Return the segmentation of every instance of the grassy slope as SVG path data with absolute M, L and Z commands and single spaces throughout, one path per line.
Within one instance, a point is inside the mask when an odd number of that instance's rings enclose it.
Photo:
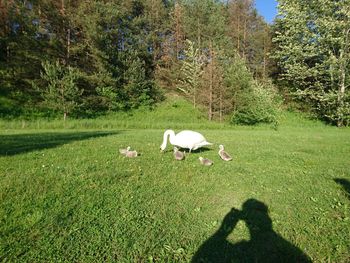
M 0 121 L 0 129 L 19 129 L 23 128 L 30 129 L 60 129 L 64 128 L 69 129 L 118 129 L 122 128 L 131 129 L 135 128 L 160 129 L 171 127 L 174 129 L 178 129 L 190 127 L 195 128 L 206 128 L 213 129 L 225 126 L 222 124 L 208 122 L 204 116 L 197 111 L 194 110 L 188 102 L 181 98 L 173 97 L 172 98 L 164 102 L 153 111 L 149 111 L 149 109 L 141 109 L 129 112 L 120 112 L 95 119 L 68 120 L 65 124 L 62 120 L 49 120 L 40 119 L 36 121 L 13 120 L 13 121 Z
M 117 128 L 106 131 L 85 130 L 82 121 L 70 121 L 70 130 L 1 130 L 0 138 L 0 259 L 31 261 L 72 261 L 93 262 L 97 259 L 108 261 L 128 262 L 133 261 L 190 261 L 196 251 L 222 251 L 227 244 L 221 243 L 214 237 L 209 239 L 219 228 L 225 217 L 233 207 L 242 211 L 236 218 L 245 218 L 254 234 L 251 246 L 257 250 L 249 250 L 246 258 L 253 260 L 262 256 L 259 250 L 266 242 L 265 232 L 274 233 L 268 236 L 286 251 L 292 251 L 293 246 L 303 250 L 313 261 L 349 262 L 350 214 L 349 209 L 350 201 L 346 192 L 350 179 L 349 159 L 350 147 L 350 130 L 328 127 L 302 119 L 295 115 L 285 114 L 277 131 L 265 126 L 256 128 L 238 127 L 231 128 L 218 124 L 210 125 L 198 115 L 188 118 L 191 109 L 184 101 L 168 102 L 150 115 L 138 111 L 130 118 L 126 116 L 108 120 L 88 121 L 92 128 Z M 192 154 L 184 161 L 176 163 L 170 151 L 163 154 L 159 152 L 163 129 L 136 129 L 137 127 L 158 128 L 173 127 L 178 128 L 191 127 L 203 133 L 208 140 L 217 144 L 210 150 Z M 243 248 L 237 244 L 241 240 L 250 238 L 248 228 L 241 219 L 229 232 L 230 249 Z M 117 149 L 129 145 L 138 150 L 143 154 L 135 159 L 125 159 L 117 153 Z M 226 163 L 218 160 L 217 145 L 222 142 L 234 157 L 232 162 Z M 263 203 L 270 209 L 268 215 L 261 209 L 242 208 L 251 198 Z M 204 167 L 198 163 L 198 155 L 214 159 L 214 167 Z M 59 122 L 43 123 L 43 128 L 54 128 Z M 2 127 L 16 127 L 14 122 L 2 122 Z M 271 217 L 273 230 L 268 229 Z M 343 177 L 344 181 L 334 181 Z

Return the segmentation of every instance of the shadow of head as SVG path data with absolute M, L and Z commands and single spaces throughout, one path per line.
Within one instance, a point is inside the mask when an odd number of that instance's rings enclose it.
M 245 201 L 242 207 L 243 212 L 244 211 L 253 212 L 268 213 L 268 209 L 267 205 L 262 202 L 255 199 L 247 199 L 249 200 Z
M 268 206 L 262 202 L 255 199 L 249 199 L 242 205 L 241 218 L 241 219 L 245 221 L 247 226 L 249 229 L 251 235 L 260 235 L 262 232 L 267 231 L 272 231 L 272 221 L 268 214 Z
M 347 196 L 350 200 L 350 181 L 347 179 L 341 178 L 337 178 L 333 180 L 338 184 L 341 185 L 346 193 Z

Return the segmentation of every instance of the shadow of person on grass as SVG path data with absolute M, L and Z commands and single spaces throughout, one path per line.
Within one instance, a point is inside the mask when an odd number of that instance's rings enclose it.
M 83 140 L 105 136 L 117 134 L 117 132 L 94 131 L 90 132 L 51 132 L 27 134 L 22 134 L 0 135 L 0 156 L 4 156 L 8 155 L 10 156 L 27 152 L 38 150 L 46 149 L 56 147 L 74 141 Z
M 272 221 L 268 214 L 268 208 L 264 203 L 254 199 L 249 199 L 244 203 L 241 211 L 234 208 L 226 215 L 220 227 L 209 239 L 204 242 L 192 258 L 192 263 L 203 262 L 290 262 L 311 262 L 308 256 L 295 246 L 276 233 L 272 228 Z M 246 224 L 250 233 L 250 241 L 243 240 L 233 244 L 226 239 L 234 229 L 239 220 L 243 220 Z
M 333 180 L 338 184 L 342 186 L 348 199 L 350 199 L 350 181 L 346 179 L 342 178 L 337 178 Z

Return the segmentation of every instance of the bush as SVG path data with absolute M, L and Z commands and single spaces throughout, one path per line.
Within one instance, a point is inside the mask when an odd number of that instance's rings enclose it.
M 315 90 L 305 90 L 303 91 L 299 90 L 293 95 L 298 99 L 308 105 L 312 105 L 311 111 L 315 116 L 324 121 L 333 125 L 344 126 L 350 126 L 350 92 L 345 93 L 340 101 L 338 91 L 333 91 L 331 90 L 327 92 Z
M 266 85 L 255 83 L 249 90 L 243 91 L 237 96 L 236 104 L 236 108 L 233 114 L 231 119 L 231 123 L 235 124 L 254 125 L 260 123 L 272 123 L 277 124 L 277 117 L 279 105 L 279 98 L 276 91 L 270 84 Z
M 226 71 L 225 78 L 226 85 L 230 91 L 232 97 L 233 111 L 231 119 L 231 123 L 233 124 L 254 125 L 260 123 L 272 123 L 277 124 L 277 116 L 279 105 L 281 101 L 274 86 L 268 80 L 263 83 L 259 83 L 255 81 L 251 72 L 247 69 L 245 61 L 237 55 L 230 63 Z

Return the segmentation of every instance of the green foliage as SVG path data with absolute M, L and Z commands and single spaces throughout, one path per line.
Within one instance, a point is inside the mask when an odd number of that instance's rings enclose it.
M 124 88 L 125 95 L 129 100 L 126 104 L 126 108 L 136 108 L 140 106 L 150 106 L 161 99 L 161 94 L 158 88 L 155 84 L 154 81 L 146 76 L 145 62 L 138 58 L 135 58 L 130 64 L 128 69 L 125 74 L 127 77 L 127 82 Z
M 9 116 L 13 117 L 18 115 L 21 113 L 21 109 L 18 106 L 16 102 L 8 97 L 2 96 L 0 96 L 0 117 L 9 117 Z
M 231 123 L 236 124 L 253 125 L 259 123 L 277 123 L 278 110 L 280 102 L 278 98 L 277 92 L 270 82 L 260 83 L 254 80 L 252 75 L 247 68 L 244 60 L 237 56 L 231 62 L 225 74 L 226 85 L 232 94 L 233 114 L 231 118 Z
M 115 89 L 116 88 L 108 86 L 106 87 L 97 87 L 96 91 L 102 100 L 102 104 L 108 108 L 108 111 L 118 110 L 123 107 L 118 102 L 118 94 Z
M 179 89 L 187 94 L 191 97 L 193 102 L 193 106 L 196 107 L 196 102 L 198 89 L 200 84 L 200 80 L 202 73 L 202 68 L 203 62 L 199 50 L 192 41 L 188 40 L 187 41 L 188 48 L 185 51 L 185 58 L 183 61 L 181 69 L 182 77 L 181 84 L 182 82 L 182 87 L 179 87 Z
M 227 2 L 228 14 L 228 34 L 232 39 L 232 43 L 235 49 L 240 55 L 246 59 L 247 65 L 256 78 L 266 78 L 272 70 L 272 61 L 268 59 L 268 54 L 271 49 L 271 42 L 270 27 L 258 12 L 255 6 L 255 1 L 247 0 L 236 0 Z
M 144 1 L 119 0 L 105 1 L 88 0 L 64 1 L 36 0 L 38 1 L 8 1 L 0 4 L 0 23 L 5 26 L 0 28 L 0 95 L 5 103 L 0 108 L 0 115 L 26 117 L 51 116 L 63 112 L 73 117 L 95 117 L 107 112 L 129 110 L 145 106 L 151 108 L 163 98 L 158 86 L 174 90 L 180 79 L 183 80 L 180 87 L 193 101 L 193 105 L 200 107 L 208 103 L 209 116 L 220 116 L 220 120 L 232 110 L 224 87 L 221 83 L 223 78 L 219 65 L 214 67 L 211 62 L 214 49 L 219 63 L 222 54 L 227 57 L 233 56 L 236 41 L 232 38 L 231 31 L 244 28 L 242 25 L 234 26 L 234 14 L 228 12 L 228 5 L 221 1 L 205 0 L 164 1 L 160 0 Z M 263 25 L 261 18 L 253 14 L 253 6 L 251 1 L 246 21 L 244 35 L 255 34 L 253 28 L 260 33 Z M 58 61 L 67 68 L 56 69 L 57 72 L 45 72 L 44 77 L 41 73 L 43 61 Z M 265 48 L 265 40 L 258 36 L 256 48 L 251 52 L 245 52 L 247 58 L 255 57 L 256 50 Z M 66 98 L 57 99 L 59 87 L 65 87 Z M 208 89 L 203 85 L 207 80 L 211 83 L 208 96 Z M 202 77 L 203 68 L 207 68 L 207 78 Z M 185 38 L 189 40 L 187 48 L 184 44 Z M 70 71 L 73 67 L 80 76 Z M 248 26 L 253 19 L 256 23 Z M 44 99 L 46 108 L 41 106 Z M 261 62 L 261 55 L 256 59 Z M 213 79 L 213 71 L 217 78 Z
M 236 124 L 254 125 L 258 123 L 272 123 L 277 126 L 278 108 L 279 102 L 278 100 L 277 91 L 271 86 L 255 83 L 249 91 L 244 91 L 237 94 L 236 101 L 236 106 L 231 119 L 231 123 Z
M 151 46 L 160 47 L 160 38 L 157 34 L 157 24 L 165 15 L 153 17 L 151 12 L 165 4 L 159 0 L 156 6 L 151 3 L 144 3 L 140 1 L 112 1 L 104 2 L 91 0 L 85 1 L 58 1 L 52 2 L 39 0 L 30 4 L 14 1 L 1 5 L 1 21 L 6 26 L 0 29 L 0 94 L 19 107 L 21 112 L 31 112 L 26 109 L 35 108 L 40 111 L 39 105 L 41 98 L 31 84 L 33 82 L 42 87 L 40 72 L 42 61 L 59 61 L 64 65 L 72 67 L 79 71 L 79 76 L 74 82 L 77 88 L 85 91 L 80 97 L 80 105 L 79 109 L 74 106 L 66 106 L 73 109 L 76 116 L 94 116 L 97 112 L 114 111 L 128 109 L 142 105 L 151 105 L 161 99 L 160 92 L 154 82 L 154 59 L 158 58 L 153 53 Z M 45 103 L 49 108 L 62 111 L 59 107 L 60 102 L 54 103 Z M 2 109 L 2 115 L 7 114 L 11 108 L 7 107 Z M 49 96 L 50 91 L 45 97 L 46 102 L 55 100 Z M 70 82 L 66 77 L 63 81 Z
M 150 18 L 145 13 L 149 7 L 138 1 L 131 2 L 125 1 L 121 3 L 111 1 L 107 3 L 98 2 L 82 5 L 80 12 L 80 17 L 76 18 L 87 33 L 85 39 L 81 43 L 84 48 L 89 50 L 93 59 L 92 68 L 85 69 L 86 81 L 90 88 L 90 98 L 85 101 L 87 110 L 88 109 L 98 104 L 99 110 L 115 111 L 132 109 L 144 105 L 152 105 L 161 99 L 160 93 L 158 88 L 154 83 L 152 55 L 148 49 L 152 41 L 157 41 L 153 38 L 149 39 L 145 33 L 149 28 L 151 22 Z M 90 16 L 85 17 L 85 13 L 91 12 Z M 91 43 L 87 47 L 84 42 Z
M 232 59 L 228 60 L 228 63 L 225 74 L 225 80 L 226 84 L 233 94 L 234 99 L 236 95 L 243 90 L 247 90 L 251 89 L 253 77 L 249 70 L 248 70 L 244 60 L 239 56 L 237 55 Z
M 222 48 L 227 47 L 230 40 L 227 34 L 227 25 L 228 23 L 224 12 L 225 8 L 219 1 L 211 0 L 183 0 L 182 3 L 184 7 L 185 12 L 184 21 L 184 30 L 187 38 L 196 43 L 197 47 L 202 51 L 210 46 L 210 42 L 213 42 Z
M 350 92 L 346 92 L 343 97 L 341 101 L 339 101 L 339 91 L 330 91 L 326 92 L 318 91 L 314 91 L 310 89 L 304 91 L 300 90 L 294 93 L 294 96 L 302 101 L 308 100 L 306 101 L 314 106 L 314 110 L 318 115 L 320 119 L 326 122 L 331 124 L 336 125 L 341 122 L 342 124 L 346 126 L 350 125 Z
M 37 107 L 37 97 L 31 85 L 32 80 L 40 77 L 41 60 L 46 60 L 48 53 L 44 48 L 48 43 L 47 39 L 42 38 L 37 34 L 38 26 L 33 22 L 36 17 L 36 13 L 34 9 L 28 8 L 27 3 L 22 1 L 2 1 L 0 5 L 0 83 L 0 96 L 6 97 L 6 102 L 0 108 L 0 115 L 5 116 L 17 116 L 33 108 Z
M 44 101 L 44 105 L 50 109 L 56 110 L 63 113 L 65 119 L 67 114 L 71 113 L 78 107 L 78 103 L 79 99 L 83 92 L 83 90 L 80 90 L 77 85 L 76 82 L 79 76 L 79 74 L 77 70 L 71 67 L 64 67 L 57 61 L 56 63 L 46 62 L 42 62 L 43 70 L 41 73 L 41 77 L 44 82 L 44 87 L 39 87 L 34 84 L 34 85 L 39 91 Z
M 298 97 L 311 106 L 314 112 L 319 118 L 340 126 L 348 124 L 349 115 L 348 106 L 349 88 L 350 42 L 350 0 L 337 1 L 327 0 L 318 1 L 314 0 L 305 2 L 300 0 L 292 1 L 279 0 L 279 18 L 276 23 L 275 28 L 275 36 L 273 40 L 277 45 L 276 49 L 273 56 L 277 61 L 281 69 L 280 78 L 287 80 L 292 88 L 292 92 L 297 91 Z

